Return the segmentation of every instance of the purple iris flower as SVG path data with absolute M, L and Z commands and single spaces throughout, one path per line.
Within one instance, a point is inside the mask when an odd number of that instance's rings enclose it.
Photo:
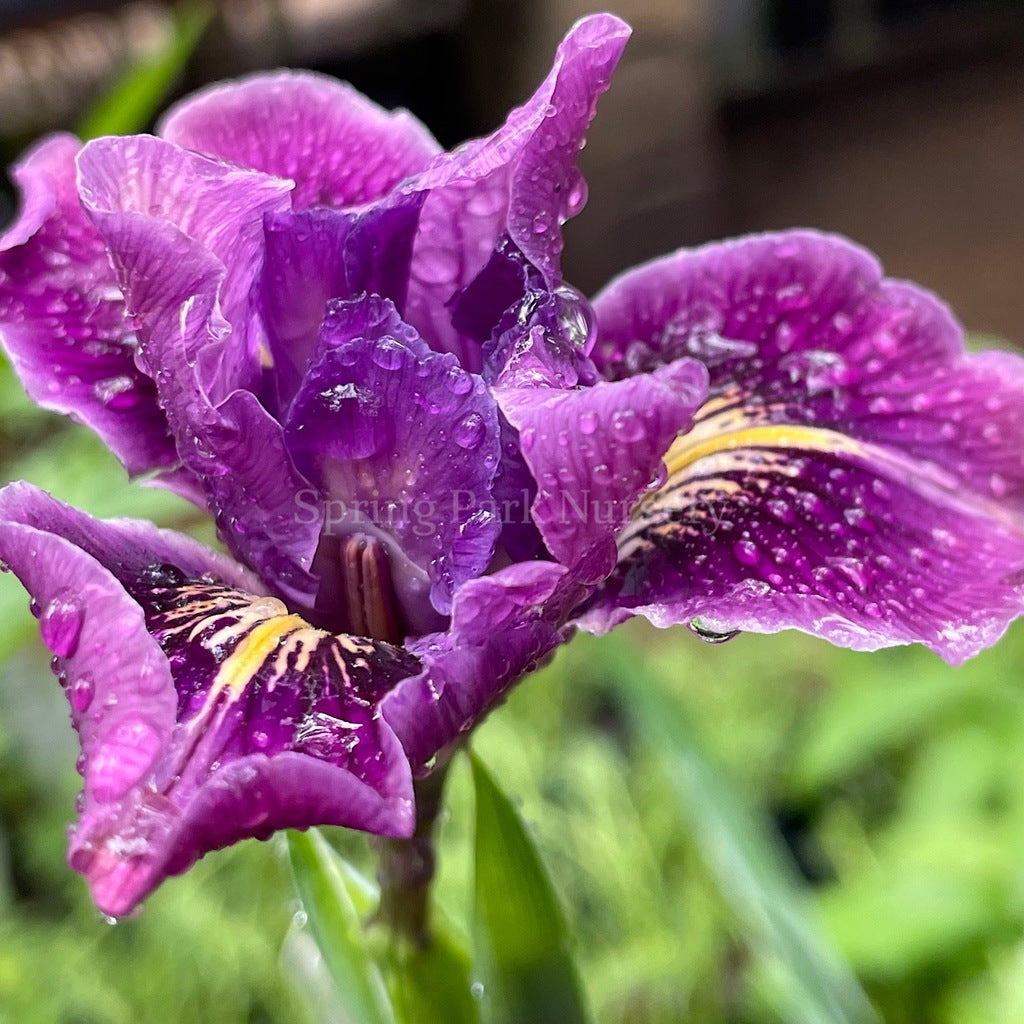
M 561 224 L 586 202 L 575 156 L 629 33 L 622 21 L 600 14 L 574 26 L 540 89 L 493 134 L 445 154 L 410 114 L 385 112 L 337 81 L 286 71 L 213 87 L 179 103 L 153 137 L 43 140 L 15 169 L 23 210 L 0 242 L 0 329 L 7 353 L 33 399 L 90 425 L 134 475 L 187 496 L 213 515 L 232 558 L 140 521 L 96 521 L 22 482 L 0 490 L 0 556 L 30 592 L 81 738 L 84 787 L 69 857 L 106 913 L 125 914 L 166 876 L 240 838 L 327 822 L 400 837 L 414 829 L 413 781 L 577 626 L 600 632 L 636 614 L 719 638 L 735 630 L 802 629 L 859 650 L 919 641 L 956 663 L 996 640 L 1020 609 L 1024 559 L 1024 362 L 1004 352 L 965 356 L 961 327 L 929 292 L 885 279 L 871 255 L 838 238 L 803 231 L 760 236 L 678 253 L 624 274 L 590 304 L 560 279 Z

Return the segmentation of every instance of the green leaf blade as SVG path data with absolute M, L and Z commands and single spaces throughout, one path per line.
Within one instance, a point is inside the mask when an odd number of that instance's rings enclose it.
M 517 811 L 477 756 L 471 755 L 472 772 L 476 797 L 474 935 L 481 999 L 482 1019 L 489 1024 L 586 1024 L 589 1018 L 569 948 L 566 925 L 551 882 L 533 842 Z
M 396 1017 L 380 971 L 369 950 L 363 925 L 350 889 L 351 881 L 339 867 L 339 858 L 318 831 L 312 830 L 306 833 L 288 832 L 289 858 L 298 893 L 307 914 L 308 926 L 316 942 L 328 972 L 334 982 L 340 1004 L 353 1024 L 396 1024 Z

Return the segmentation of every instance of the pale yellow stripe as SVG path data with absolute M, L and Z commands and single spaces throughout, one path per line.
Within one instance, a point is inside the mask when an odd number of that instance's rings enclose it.
M 675 441 L 665 458 L 670 480 L 701 459 L 742 448 L 775 449 L 799 449 L 804 451 L 861 455 L 866 451 L 861 443 L 839 432 L 827 428 L 782 424 L 752 426 L 720 432 L 714 431 L 712 419 L 700 424 L 703 428 L 682 436 Z
M 308 626 L 298 614 L 269 618 L 253 628 L 220 667 L 210 690 L 210 702 L 223 690 L 229 691 L 232 699 L 237 699 L 260 668 L 277 649 L 282 639 L 294 631 Z

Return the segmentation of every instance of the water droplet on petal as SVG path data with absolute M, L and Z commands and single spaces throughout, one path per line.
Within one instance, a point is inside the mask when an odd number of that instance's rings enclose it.
M 641 418 L 631 409 L 617 411 L 612 418 L 612 430 L 617 439 L 629 443 L 638 442 L 646 436 L 646 429 Z
M 76 595 L 65 593 L 56 596 L 47 604 L 40 617 L 40 630 L 43 641 L 58 657 L 70 657 L 77 649 L 84 618 L 82 599 Z
M 135 387 L 135 383 L 132 378 L 126 375 L 120 375 L 95 383 L 93 390 L 95 397 L 106 406 L 115 410 L 131 408 L 138 404 L 140 397 Z
M 387 370 L 394 370 L 401 366 L 408 351 L 401 343 L 394 339 L 384 338 L 373 348 L 372 358 L 378 367 Z
M 572 286 L 564 284 L 555 289 L 553 294 L 558 303 L 557 316 L 561 335 L 578 350 L 589 353 L 596 336 L 596 318 L 592 307 L 584 295 Z
M 72 682 L 67 691 L 69 700 L 74 710 L 80 714 L 84 714 L 92 703 L 95 693 L 95 686 L 91 677 L 87 674 L 83 674 Z
M 736 542 L 733 546 L 734 556 L 743 564 L 750 566 L 756 566 L 759 562 L 759 548 L 755 543 L 749 540 L 743 540 Z
M 739 629 L 723 630 L 714 628 L 703 619 L 695 616 L 688 624 L 688 628 L 703 641 L 712 644 L 719 644 L 727 642 L 739 634 Z
M 475 411 L 468 414 L 456 424 L 452 435 L 457 444 L 461 447 L 468 450 L 475 450 L 480 446 L 486 431 L 486 427 L 483 417 Z
M 467 394 L 472 388 L 472 380 L 469 374 L 459 366 L 452 366 L 448 371 L 446 379 L 447 385 L 454 394 L 459 395 Z
M 598 421 L 596 413 L 589 409 L 581 412 L 578 421 L 579 428 L 582 434 L 587 435 L 593 435 L 597 429 Z

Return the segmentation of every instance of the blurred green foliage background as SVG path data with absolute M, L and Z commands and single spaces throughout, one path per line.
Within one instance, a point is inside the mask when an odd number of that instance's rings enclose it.
M 797 998 L 802 951 L 790 942 L 789 909 L 808 912 L 811 958 L 839 954 L 857 975 L 883 1020 L 895 1024 L 1016 1024 L 1024 1018 L 1024 784 L 1024 630 L 1015 628 L 1000 646 L 956 671 L 919 649 L 855 655 L 798 635 L 746 636 L 711 647 L 682 630 L 627 629 L 611 641 L 580 637 L 520 688 L 479 731 L 474 746 L 520 804 L 563 898 L 588 996 L 600 1024 L 806 1021 Z M 84 883 L 63 864 L 65 826 L 73 818 L 75 744 L 62 695 L 48 668 L 20 587 L 0 578 L 0 1020 L 5 1024 L 247 1024 L 330 1020 L 296 965 L 303 938 L 280 842 L 250 843 L 210 856 L 184 878 L 167 881 L 136 918 L 108 927 L 92 907 Z M 128 485 L 120 468 L 86 432 L 31 408 L 6 367 L 0 377 L 0 448 L 5 478 L 26 477 L 99 515 L 142 515 L 211 538 L 209 527 L 187 506 L 162 492 Z M 472 885 L 470 774 L 461 762 L 453 772 L 442 834 L 439 898 L 456 922 L 465 922 Z M 364 837 L 327 830 L 345 854 L 372 871 Z M 667 730 L 641 707 L 671 708 Z

